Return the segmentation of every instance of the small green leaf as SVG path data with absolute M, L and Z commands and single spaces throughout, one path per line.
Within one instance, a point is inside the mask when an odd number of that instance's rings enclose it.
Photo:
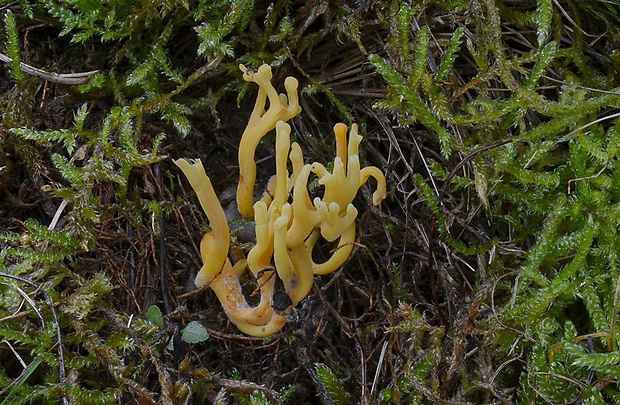
M 88 113 L 88 110 L 87 103 L 84 103 L 75 113 L 74 117 L 74 121 L 76 128 L 77 131 L 82 131 L 83 129 L 84 123 Z
M 187 343 L 200 343 L 205 341 L 209 338 L 209 334 L 207 330 L 203 325 L 196 321 L 191 321 L 181 332 L 181 338 Z
M 333 371 L 326 365 L 322 363 L 315 363 L 315 370 L 319 380 L 330 400 L 336 405 L 350 405 L 350 396 L 345 390 L 341 382 Z
M 164 327 L 164 322 L 162 313 L 160 309 L 160 308 L 155 305 L 151 305 L 148 309 L 145 316 L 147 320 L 148 320 L 156 325 L 161 329 L 165 328 Z

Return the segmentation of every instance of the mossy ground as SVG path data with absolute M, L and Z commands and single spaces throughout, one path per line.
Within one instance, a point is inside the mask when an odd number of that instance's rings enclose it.
M 613 1 L 572 1 L 274 2 L 229 1 L 105 2 L 1 1 L 0 51 L 15 60 L 0 67 L 0 399 L 4 403 L 397 403 L 606 403 L 620 398 L 616 316 L 620 294 L 617 233 L 620 208 L 619 51 L 620 3 Z M 263 61 L 273 66 L 277 83 L 290 74 L 300 79 L 302 114 L 292 121 L 293 133 L 308 158 L 326 163 L 334 156 L 331 129 L 335 122 L 360 123 L 364 164 L 382 168 L 388 180 L 388 198 L 378 207 L 372 207 L 369 189 L 363 189 L 355 203 L 360 212 L 357 244 L 349 261 L 336 273 L 316 278 L 312 293 L 295 309 L 283 331 L 265 340 L 243 336 L 229 322 L 212 292 L 194 290 L 193 279 L 201 264 L 197 245 L 209 225 L 172 158 L 201 157 L 225 207 L 231 204 L 236 183 L 237 145 L 250 112 L 256 88 L 242 81 L 238 63 L 257 68 Z M 33 77 L 18 61 L 58 74 L 97 71 L 87 84 L 62 84 L 62 79 Z M 258 149 L 259 184 L 264 184 L 273 164 L 273 147 L 268 136 Z M 195 320 L 208 330 L 208 340 L 190 344 L 182 329 Z M 161 309 L 163 322 L 146 311 L 154 305 Z

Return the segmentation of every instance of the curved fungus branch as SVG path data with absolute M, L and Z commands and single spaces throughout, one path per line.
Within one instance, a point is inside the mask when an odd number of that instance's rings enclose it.
M 272 335 L 280 331 L 286 322 L 286 317 L 278 314 L 274 310 L 272 318 L 264 325 L 256 325 L 248 323 L 240 322 L 234 319 L 229 318 L 234 325 L 242 332 L 248 335 L 258 337 L 267 337 Z
M 339 237 L 338 245 L 328 260 L 321 263 L 317 263 L 312 260 L 313 274 L 316 275 L 325 275 L 333 272 L 343 265 L 350 255 L 353 249 L 356 235 L 355 225 L 354 223 Z M 306 249 L 311 253 L 320 236 L 320 232 L 316 229 L 311 236 L 306 240 L 305 245 Z
M 254 108 L 240 142 L 238 159 L 239 163 L 240 177 L 237 192 L 237 203 L 240 214 L 247 218 L 252 216 L 253 196 L 256 174 L 255 151 L 261 139 L 276 126 L 277 121 L 287 121 L 300 113 L 302 109 L 299 105 L 297 91 L 298 83 L 296 79 L 290 77 L 285 80 L 285 88 L 288 95 L 279 95 L 271 83 L 272 74 L 270 65 L 262 65 L 257 72 L 253 72 L 240 64 L 244 80 L 258 84 L 259 90 Z M 267 99 L 269 103 L 269 108 L 265 110 Z
M 173 161 L 183 172 L 192 187 L 195 191 L 198 199 L 210 223 L 214 239 L 213 245 L 210 250 L 210 254 L 207 261 L 203 259 L 203 265 L 194 281 L 198 289 L 213 280 L 221 270 L 227 257 L 230 243 L 230 232 L 226 216 L 222 207 L 214 190 L 211 182 L 205 171 L 200 159 L 178 159 Z
M 295 270 L 297 278 L 297 285 L 291 285 L 289 295 L 294 305 L 295 305 L 304 299 L 311 290 L 314 279 L 314 272 L 312 260 L 310 253 L 304 244 L 302 244 L 292 247 L 287 247 L 292 266 Z
M 362 168 L 361 173 L 360 186 L 364 184 L 368 179 L 369 177 L 373 177 L 377 182 L 377 187 L 372 196 L 373 201 L 373 205 L 379 205 L 383 199 L 385 199 L 387 194 L 386 187 L 387 189 L 385 175 L 376 167 L 372 166 Z
M 286 318 L 273 310 L 273 296 L 275 284 L 275 278 L 266 273 L 257 279 L 261 298 L 258 306 L 249 306 L 243 294 L 238 275 L 243 272 L 243 268 L 247 263 L 238 263 L 233 267 L 227 258 L 224 265 L 216 278 L 211 281 L 210 286 L 220 301 L 229 320 L 242 332 L 257 337 L 266 337 L 278 332 L 285 324 Z M 208 231 L 201 242 L 201 252 L 203 261 L 207 261 L 213 241 L 212 235 Z
M 267 204 L 263 201 L 259 201 L 254 204 L 255 231 L 256 239 L 256 244 L 249 252 L 247 258 L 248 267 L 256 276 L 259 272 L 271 267 L 271 261 L 274 249 L 273 240 L 273 227 L 269 222 L 269 214 Z
M 261 298 L 260 303 L 256 306 L 250 306 L 244 297 L 237 272 L 242 269 L 232 267 L 230 260 L 226 259 L 221 271 L 211 282 L 210 286 L 217 296 L 221 303 L 228 317 L 236 323 L 245 323 L 253 325 L 265 325 L 273 318 L 273 310 L 271 306 L 273 293 L 275 284 L 275 280 L 267 275 L 265 275 L 258 280 Z M 204 262 L 208 261 L 209 256 L 214 240 L 213 235 L 209 232 L 204 235 L 201 244 L 201 255 Z

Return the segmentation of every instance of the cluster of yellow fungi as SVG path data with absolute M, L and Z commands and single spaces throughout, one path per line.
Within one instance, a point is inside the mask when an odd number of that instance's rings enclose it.
M 361 168 L 358 151 L 362 138 L 358 133 L 357 125 L 353 124 L 347 140 L 347 126 L 341 123 L 335 124 L 336 154 L 331 172 L 320 163 L 305 164 L 300 145 L 290 142 L 290 125 L 286 122 L 301 112 L 297 93 L 298 81 L 290 76 L 284 82 L 286 94 L 278 94 L 271 82 L 272 74 L 270 66 L 264 65 L 254 72 L 241 65 L 244 79 L 259 85 L 257 100 L 241 139 L 238 156 L 240 175 L 237 193 L 237 208 L 244 218 L 254 218 L 256 242 L 245 259 L 239 260 L 233 265 L 229 259 L 230 233 L 227 218 L 210 181 L 199 159 L 179 159 L 174 162 L 184 173 L 195 192 L 211 226 L 202 239 L 200 248 L 203 265 L 194 281 L 197 287 L 208 285 L 215 292 L 231 322 L 246 334 L 259 337 L 268 336 L 280 330 L 286 321 L 286 313 L 310 292 L 314 276 L 328 274 L 341 266 L 349 256 L 353 248 L 357 209 L 351 204 L 359 189 L 371 176 L 376 180 L 377 186 L 372 202 L 377 206 L 386 196 L 386 184 L 384 174 L 374 166 Z M 267 192 L 257 202 L 253 201 L 256 174 L 255 151 L 261 139 L 274 128 L 276 132 L 275 173 L 267 186 Z M 259 285 L 260 303 L 251 306 L 243 295 L 240 277 L 248 268 Z M 312 252 L 320 238 L 338 244 L 329 259 L 320 263 L 314 263 Z M 322 197 L 310 198 L 308 185 L 312 175 L 322 187 Z M 275 303 L 277 277 L 282 281 L 287 298 L 283 302 Z

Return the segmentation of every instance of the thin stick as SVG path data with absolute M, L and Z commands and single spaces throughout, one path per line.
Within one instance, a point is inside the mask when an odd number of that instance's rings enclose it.
M 609 335 L 607 340 L 608 346 L 608 350 L 612 352 L 615 338 L 615 332 L 617 320 L 617 316 L 620 298 L 620 277 L 618 277 L 616 284 L 616 290 L 614 296 L 613 309 Z
M 51 82 L 69 85 L 78 85 L 87 83 L 90 78 L 91 77 L 100 72 L 100 70 L 76 73 L 60 74 L 45 71 L 22 62 L 20 62 L 21 70 L 31 75 Z M 12 62 L 12 58 L 0 52 L 0 61 L 7 63 L 7 64 Z
M 382 367 L 385 358 L 385 354 L 388 346 L 388 342 L 387 340 L 383 343 L 379 359 L 375 373 L 371 390 L 370 394 L 371 398 L 376 390 L 378 381 Z

